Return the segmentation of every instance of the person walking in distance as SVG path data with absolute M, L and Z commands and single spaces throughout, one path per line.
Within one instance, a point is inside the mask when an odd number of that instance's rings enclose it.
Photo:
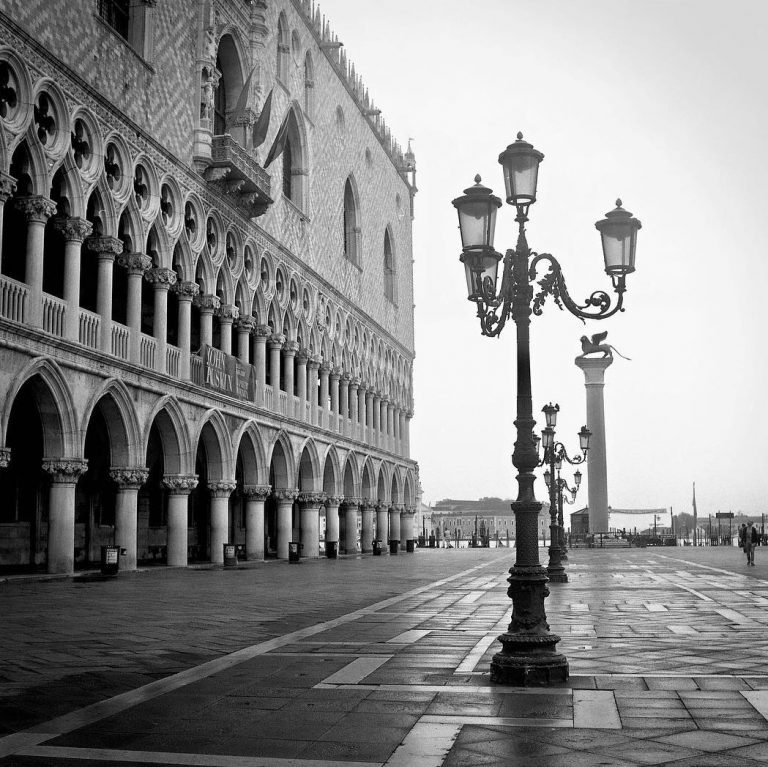
M 751 520 L 747 525 L 744 542 L 744 551 L 746 555 L 748 565 L 754 566 L 754 549 L 758 541 L 758 534 L 756 528 L 755 529 Z

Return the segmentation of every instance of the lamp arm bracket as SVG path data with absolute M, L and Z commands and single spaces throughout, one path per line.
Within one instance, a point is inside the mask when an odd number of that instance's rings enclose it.
M 567 288 L 560 263 L 550 254 L 534 254 L 529 269 L 529 279 L 536 282 L 538 262 L 545 261 L 549 262 L 549 269 L 546 273 L 537 283 L 541 289 L 534 299 L 533 308 L 533 313 L 538 316 L 542 313 L 545 300 L 548 295 L 552 295 L 555 304 L 562 310 L 564 305 L 570 313 L 582 320 L 589 319 L 603 320 L 620 311 L 624 311 L 623 306 L 624 282 L 622 278 L 614 282 L 614 289 L 618 296 L 616 305 L 611 308 L 611 298 L 604 290 L 595 291 L 585 299 L 584 305 L 578 305 L 571 297 Z M 584 311 L 592 308 L 598 311 Z
M 495 287 L 490 279 L 486 277 L 482 285 L 482 297 L 474 299 L 477 305 L 477 315 L 480 320 L 482 336 L 494 337 L 500 335 L 511 312 L 512 298 L 514 285 L 513 264 L 514 251 L 508 249 L 503 260 L 503 268 L 501 285 L 498 294 L 495 293 Z
M 572 465 L 580 464 L 586 461 L 586 452 L 579 456 L 574 457 L 573 459 L 568 456 L 565 446 L 561 443 L 557 442 L 553 449 L 555 452 L 558 459 L 563 460 Z

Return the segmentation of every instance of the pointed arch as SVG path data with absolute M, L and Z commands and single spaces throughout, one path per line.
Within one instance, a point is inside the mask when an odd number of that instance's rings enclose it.
M 165 473 L 170 474 L 194 474 L 194 456 L 187 424 L 187 420 L 177 400 L 169 394 L 158 400 L 151 412 L 146 422 L 146 426 L 142 439 L 142 450 L 145 455 L 148 448 L 152 424 L 156 422 L 163 447 Z
M 264 484 L 268 482 L 268 467 L 263 437 L 260 432 L 257 423 L 251 420 L 244 423 L 240 430 L 233 436 L 233 450 L 235 457 L 242 454 L 244 479 L 244 484 Z
M 286 432 L 281 429 L 276 435 L 270 446 L 269 453 L 270 476 L 274 479 L 270 481 L 274 488 L 295 488 L 294 479 L 296 475 L 296 463 L 290 440 Z
M 213 131 L 215 136 L 233 132 L 235 128 L 234 121 L 237 106 L 246 78 L 243 62 L 247 60 L 246 49 L 241 42 L 239 32 L 234 28 L 229 26 L 219 38 L 216 56 L 216 69 L 222 74 L 214 89 L 214 120 Z
M 361 495 L 373 501 L 378 499 L 377 493 L 376 474 L 372 459 L 369 455 L 364 463 L 361 475 Z
M 341 468 L 337 448 L 332 444 L 327 450 L 324 461 L 323 478 L 323 482 L 322 491 L 331 496 L 335 496 L 340 494 L 340 486 Z
M 310 436 L 301 447 L 296 486 L 302 491 L 308 492 L 319 491 L 321 479 L 320 472 L 320 460 L 316 444 Z
M 308 145 L 305 119 L 297 102 L 292 101 L 287 112 L 286 138 L 282 156 L 282 194 L 301 210 L 307 213 L 308 165 Z
M 343 192 L 343 254 L 346 259 L 357 266 L 361 266 L 361 250 L 360 246 L 361 234 L 359 193 L 354 177 L 351 173 L 345 181 Z
M 343 482 L 343 494 L 348 497 L 356 497 L 360 495 L 359 488 L 361 487 L 360 482 L 360 474 L 357 456 L 354 451 L 350 451 L 347 455 L 344 465 Z
M 403 504 L 403 495 L 401 490 L 401 486 L 399 472 L 392 467 L 391 476 L 391 502 L 394 504 Z
M 232 442 L 229 430 L 220 411 L 213 409 L 209 409 L 200 420 L 194 441 L 194 445 L 202 445 L 206 457 L 207 473 L 209 481 L 214 481 L 234 478 L 234 459 L 232 453 Z

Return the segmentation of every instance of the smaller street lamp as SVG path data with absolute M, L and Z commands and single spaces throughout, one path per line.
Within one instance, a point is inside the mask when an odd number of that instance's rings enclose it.
M 565 502 L 573 503 L 581 480 L 581 474 L 578 470 L 574 477 L 576 489 L 571 489 L 560 475 L 563 461 L 573 465 L 583 463 L 586 459 L 592 432 L 584 425 L 578 433 L 581 455 L 570 458 L 563 444 L 555 440 L 555 428 L 560 405 L 550 403 L 542 408 L 546 425 L 542 432 L 541 444 L 544 448 L 544 454 L 538 466 L 548 466 L 544 474 L 544 480 L 549 492 L 550 510 L 550 537 L 549 562 L 546 571 L 551 582 L 568 582 L 568 578 L 561 560 L 568 558 L 565 549 L 563 508 L 563 490 L 567 489 L 571 493 L 572 499 Z

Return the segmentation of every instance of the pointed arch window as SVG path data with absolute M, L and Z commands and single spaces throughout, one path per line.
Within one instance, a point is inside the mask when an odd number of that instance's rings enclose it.
M 396 272 L 391 240 L 389 229 L 387 228 L 384 235 L 384 254 L 383 252 L 384 261 L 383 265 L 384 271 L 384 292 L 386 299 L 392 303 L 396 303 L 395 286 L 395 278 Z
M 284 16 L 282 13 L 278 19 L 277 36 L 277 46 L 276 73 L 277 79 L 285 83 L 287 81 L 288 65 L 288 58 L 290 51 L 287 24 Z
M 213 118 L 213 125 L 214 135 L 234 134 L 234 121 L 236 117 L 235 110 L 244 86 L 243 69 L 237 48 L 231 35 L 225 33 L 219 42 L 216 59 L 216 71 L 214 75 Z
M 314 70 L 312 58 L 308 51 L 305 57 L 304 64 L 304 110 L 307 117 L 312 118 L 314 103 Z
M 360 231 L 358 219 L 358 210 L 357 203 L 352 183 L 350 177 L 345 182 L 343 206 L 343 221 L 344 255 L 348 260 L 359 266 L 359 243 L 358 243 Z
M 286 140 L 283 151 L 282 159 L 283 171 L 283 194 L 289 199 L 294 202 L 293 165 L 293 151 L 290 135 Z
M 154 2 L 136 2 L 136 0 L 98 0 L 98 17 L 115 33 L 122 38 L 136 52 L 147 61 L 151 61 L 153 57 L 154 37 Z

